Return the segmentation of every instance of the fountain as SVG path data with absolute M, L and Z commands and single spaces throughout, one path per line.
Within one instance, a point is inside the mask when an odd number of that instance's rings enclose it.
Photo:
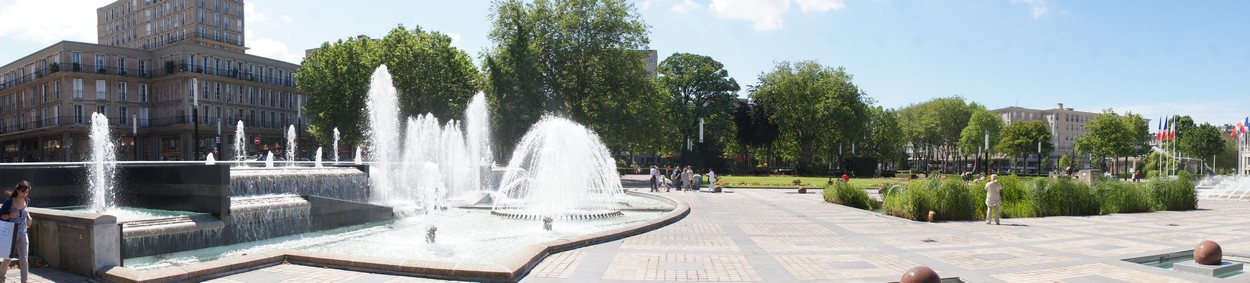
M 214 165 L 216 164 L 216 160 L 213 154 L 211 152 L 206 155 L 206 160 L 205 164 L 208 165 Z
M 287 143 L 286 152 L 286 158 L 288 162 L 289 166 L 295 166 L 296 160 L 296 131 L 294 125 L 290 125 L 286 133 L 286 139 Z
M 620 215 L 617 198 L 623 193 L 619 177 L 615 170 L 615 162 L 596 134 L 587 128 L 564 118 L 545 116 L 525 134 L 514 151 L 509 167 L 521 170 L 510 170 L 503 176 L 499 193 L 504 199 L 496 199 L 493 214 L 527 218 L 590 218 Z
M 363 164 L 362 155 L 362 148 L 358 146 L 355 151 L 354 164 L 358 165 Z
M 339 144 L 340 135 L 339 131 L 336 126 L 333 130 L 333 144 L 332 151 L 334 164 L 339 164 L 339 148 L 338 144 Z
M 314 167 L 319 168 L 323 167 L 322 162 L 322 148 L 318 147 L 316 151 Z
M 1198 197 L 1202 199 L 1223 200 L 1250 200 L 1250 176 L 1234 175 L 1212 175 L 1203 178 L 1198 181 L 1196 186 Z
M 265 159 L 264 163 L 266 168 L 273 168 L 274 166 L 274 156 L 272 152 L 268 152 Z
M 489 114 L 485 94 L 480 92 L 472 98 L 465 111 L 465 143 L 468 148 L 468 159 L 472 170 L 469 179 L 478 180 L 480 185 L 477 189 L 488 188 L 494 188 L 490 174 L 490 168 L 494 165 L 491 147 Z
M 235 136 L 233 148 L 234 152 L 234 159 L 237 161 L 243 161 L 247 158 L 246 147 L 246 138 L 244 130 L 244 124 L 242 120 L 238 120 L 236 126 Z
M 103 114 L 97 112 L 92 114 L 90 135 L 91 143 L 91 163 L 88 175 L 90 182 L 91 201 L 89 207 L 90 211 L 100 213 L 113 207 L 114 193 L 114 183 L 113 178 L 116 168 L 116 156 L 115 147 L 110 134 L 108 118 Z

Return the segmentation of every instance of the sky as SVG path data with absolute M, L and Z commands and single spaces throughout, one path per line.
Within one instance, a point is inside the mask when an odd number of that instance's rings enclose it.
M 677 52 L 707 55 L 720 62 L 744 90 L 739 95 L 747 98 L 746 86 L 757 84 L 758 76 L 784 61 L 814 60 L 824 65 L 845 67 L 859 86 L 881 106 L 896 108 L 938 97 L 960 96 L 993 109 L 1011 106 L 1044 109 L 1054 108 L 1058 102 L 1076 110 L 1098 112 L 1110 108 L 1119 113 L 1134 112 L 1156 121 L 1161 115 L 1190 115 L 1199 123 L 1227 124 L 1250 117 L 1250 16 L 1250 1 L 1010 0 L 939 1 L 935 0 L 630 0 L 649 28 L 650 48 L 658 50 L 661 60 Z M 245 5 L 247 53 L 298 63 L 306 50 L 324 43 L 358 35 L 380 37 L 396 25 L 446 33 L 478 63 L 490 44 L 490 1 L 374 1 L 249 0 Z M 0 0 L 0 64 L 6 64 L 61 40 L 96 42 L 95 9 L 113 1 L 101 0 Z

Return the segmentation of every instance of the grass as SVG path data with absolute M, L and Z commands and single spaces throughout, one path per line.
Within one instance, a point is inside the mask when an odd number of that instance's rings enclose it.
M 864 190 L 858 186 L 852 184 L 840 182 L 836 182 L 832 185 L 826 185 L 823 191 L 823 196 L 825 201 L 866 210 L 873 210 L 877 204 L 876 201 L 872 200 Z
M 718 184 L 725 187 L 734 188 L 780 188 L 791 189 L 798 188 L 800 185 L 793 184 L 795 179 L 800 180 L 801 185 L 806 188 L 821 187 L 825 187 L 828 183 L 829 177 L 806 177 L 784 176 L 718 176 L 720 180 Z M 863 188 L 879 188 L 888 183 L 898 183 L 902 179 L 880 178 L 850 178 L 850 184 Z

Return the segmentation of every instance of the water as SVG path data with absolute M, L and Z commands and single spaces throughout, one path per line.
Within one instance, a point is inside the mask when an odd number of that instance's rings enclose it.
M 571 221 L 555 221 L 552 231 L 543 231 L 541 222 L 498 217 L 485 210 L 463 209 L 450 209 L 435 216 L 421 215 L 397 220 L 287 236 L 246 243 L 146 257 L 124 259 L 124 266 L 142 270 L 189 264 L 238 255 L 283 249 L 310 250 L 342 255 L 367 253 L 372 256 L 403 259 L 475 263 L 495 263 L 525 246 L 536 243 L 633 225 L 658 217 L 665 212 L 641 211 L 626 211 L 618 218 Z M 625 198 L 633 206 L 674 208 L 668 203 L 646 198 L 629 196 Z M 432 244 L 420 240 L 429 224 L 438 227 L 437 241 Z
M 363 172 L 355 168 L 347 167 L 299 168 L 284 167 L 274 168 L 249 168 L 237 167 L 231 169 L 230 183 L 229 188 L 230 196 L 248 196 L 282 194 L 311 195 L 360 202 L 368 201 L 368 176 Z
M 332 151 L 334 164 L 339 164 L 339 146 L 340 132 L 336 126 L 333 130 L 333 144 Z
M 268 168 L 273 168 L 274 166 L 274 156 L 272 152 L 268 152 L 266 156 L 265 163 L 265 167 Z
M 490 120 L 485 93 L 479 92 L 472 98 L 465 111 L 465 143 L 467 147 L 468 159 L 470 163 L 471 175 L 468 179 L 477 180 L 480 185 L 477 189 L 495 189 L 489 177 L 490 168 L 494 165 L 490 134 Z
M 501 180 L 499 193 L 506 198 L 495 200 L 495 210 L 521 210 L 526 214 L 559 218 L 587 214 L 607 213 L 620 210 L 617 200 L 623 193 L 615 163 L 607 149 L 601 142 L 597 134 L 587 128 L 568 119 L 546 115 L 525 134 L 513 153 L 508 167 L 518 169 L 507 171 Z
M 216 160 L 213 154 L 211 152 L 206 155 L 206 159 L 205 164 L 208 165 L 212 165 L 216 164 Z
M 89 185 L 91 194 L 90 211 L 103 212 L 113 207 L 115 182 L 113 178 L 116 168 L 116 149 L 111 136 L 107 116 L 97 112 L 92 114 L 92 124 L 90 132 L 91 148 L 90 164 L 88 168 Z
M 318 147 L 316 151 L 314 167 L 318 168 L 323 167 L 322 160 L 322 148 Z
M 402 154 L 402 150 L 399 144 L 400 120 L 398 108 L 398 98 L 387 66 L 382 65 L 372 74 L 371 85 L 366 97 L 366 114 L 367 121 L 366 142 L 370 155 L 370 161 L 374 161 L 373 168 L 369 169 L 374 192 L 372 198 L 373 202 L 382 203 L 392 202 L 391 196 L 401 190 L 392 177 Z
M 247 146 L 246 136 L 244 130 L 244 124 L 242 120 L 238 120 L 236 126 L 235 137 L 235 141 L 233 146 L 234 158 L 237 161 L 244 161 L 248 157 L 246 151 L 246 144 Z
M 288 166 L 295 166 L 296 157 L 296 131 L 294 125 L 290 125 L 286 133 L 287 148 L 286 149 L 286 158 L 289 164 Z
M 163 218 L 204 214 L 196 212 L 168 210 L 153 209 L 119 206 L 114 206 L 102 211 L 95 211 L 88 207 L 73 207 L 53 208 L 67 211 L 88 212 L 114 216 L 119 223 L 156 219 Z
M 1199 198 L 1203 199 L 1224 200 L 1250 200 L 1250 176 L 1230 175 L 1220 175 L 1216 176 L 1209 176 L 1201 179 L 1196 183 Z
M 1168 258 L 1164 258 L 1161 260 L 1156 260 L 1141 262 L 1134 262 L 1136 263 L 1152 267 L 1169 270 L 1174 270 L 1174 266 L 1176 263 L 1189 262 L 1195 261 L 1192 255 L 1181 256 Z M 1237 262 L 1245 264 L 1250 264 L 1250 258 L 1247 258 L 1234 255 L 1224 254 L 1223 257 L 1224 261 Z M 1242 269 L 1235 270 L 1222 273 L 1218 273 L 1213 277 L 1220 278 L 1226 278 L 1247 273 Z
M 231 197 L 231 212 L 230 217 L 235 228 L 236 238 L 245 241 L 251 241 L 271 238 L 277 235 L 287 235 L 308 232 L 311 226 L 311 202 L 297 195 L 260 195 L 262 196 Z
M 362 148 L 358 146 L 355 151 L 354 164 L 358 165 L 363 164 L 362 153 Z

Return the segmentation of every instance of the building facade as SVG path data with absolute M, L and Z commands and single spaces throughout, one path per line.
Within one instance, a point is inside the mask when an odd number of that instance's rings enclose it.
M 293 74 L 299 65 L 247 54 L 243 41 L 243 2 L 232 0 L 120 0 L 97 10 L 99 35 L 97 44 L 66 41 L 60 42 L 0 67 L 0 156 L 4 162 L 35 161 L 79 161 L 86 157 L 92 113 L 100 113 L 107 117 L 117 146 L 119 160 L 197 160 L 220 147 L 226 157 L 231 157 L 236 121 L 244 122 L 249 142 L 260 141 L 248 147 L 248 155 L 283 148 L 285 130 L 289 124 L 303 129 L 306 124 L 299 110 L 306 96 L 296 90 Z

